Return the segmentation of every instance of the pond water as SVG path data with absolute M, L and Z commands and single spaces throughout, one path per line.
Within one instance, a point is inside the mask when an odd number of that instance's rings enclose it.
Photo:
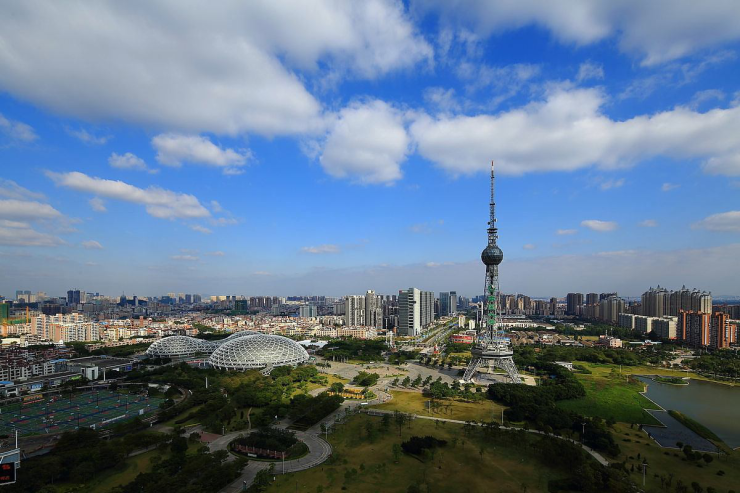
M 648 384 L 647 396 L 666 410 L 676 410 L 699 422 L 712 431 L 732 448 L 740 447 L 740 420 L 738 420 L 738 410 L 740 410 L 740 387 L 736 387 L 691 379 L 689 385 L 674 385 L 660 383 L 644 377 L 639 377 L 641 381 Z

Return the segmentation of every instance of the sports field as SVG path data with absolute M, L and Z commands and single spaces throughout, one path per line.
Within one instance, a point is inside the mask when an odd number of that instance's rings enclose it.
M 120 393 L 107 390 L 97 390 L 68 396 L 56 395 L 46 396 L 35 402 L 18 402 L 0 408 L 0 433 L 11 435 L 16 428 L 21 436 L 61 432 L 75 429 L 79 427 L 88 427 L 100 429 L 120 423 L 137 416 L 145 416 L 157 410 L 163 399 L 146 397 L 145 395 Z

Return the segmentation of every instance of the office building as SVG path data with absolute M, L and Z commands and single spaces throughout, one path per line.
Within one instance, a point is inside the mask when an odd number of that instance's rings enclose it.
M 421 291 L 415 288 L 410 288 L 406 290 L 399 291 L 398 312 L 398 331 L 399 335 L 417 336 L 422 330 L 434 321 L 434 293 L 429 291 Z
M 448 292 L 441 292 L 439 299 L 439 316 L 454 316 L 457 311 L 457 295 L 455 291 Z

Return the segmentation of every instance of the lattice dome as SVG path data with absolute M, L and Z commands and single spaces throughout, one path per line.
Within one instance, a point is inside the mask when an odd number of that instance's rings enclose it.
M 211 354 L 217 346 L 213 343 L 208 341 L 187 336 L 174 335 L 160 339 L 151 344 L 147 350 L 146 354 L 153 357 L 170 358 L 185 357 L 197 354 Z
M 256 334 L 248 336 L 237 337 L 219 346 L 209 358 L 209 363 L 213 368 L 232 370 L 244 370 L 260 368 L 264 368 L 268 370 L 273 367 L 299 364 L 308 360 L 309 356 L 305 349 L 295 341 L 281 336 L 262 334 Z
M 260 333 L 255 331 L 249 330 L 242 330 L 244 331 L 239 331 L 231 334 L 227 337 L 223 339 L 216 342 L 220 345 L 232 340 L 242 337 L 252 335 L 258 334 Z

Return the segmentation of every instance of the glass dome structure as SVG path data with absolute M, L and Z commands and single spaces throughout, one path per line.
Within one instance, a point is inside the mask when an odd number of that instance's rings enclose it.
M 217 346 L 213 343 L 208 341 L 187 336 L 174 335 L 162 338 L 152 343 L 146 351 L 147 356 L 158 358 L 170 358 L 187 357 L 199 354 L 211 354 Z
M 305 349 L 295 341 L 282 336 L 262 334 L 255 334 L 250 336 L 237 337 L 220 345 L 211 355 L 208 361 L 211 366 L 218 369 L 235 370 L 263 369 L 263 373 L 268 374 L 274 367 L 299 364 L 307 361 L 309 356 Z
M 249 330 L 244 330 L 242 331 L 234 332 L 227 337 L 222 339 L 215 342 L 220 345 L 232 340 L 242 337 L 252 335 L 258 334 L 260 333 L 255 331 Z

